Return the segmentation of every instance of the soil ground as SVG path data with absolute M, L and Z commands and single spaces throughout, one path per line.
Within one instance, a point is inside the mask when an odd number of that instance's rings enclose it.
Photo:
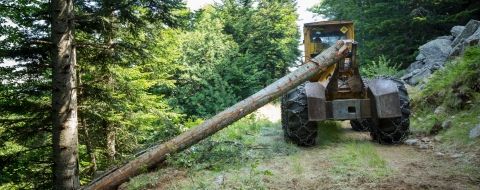
M 419 149 L 413 146 L 403 145 L 382 145 L 372 142 L 367 132 L 352 131 L 348 122 L 341 122 L 340 132 L 343 136 L 339 139 L 310 148 L 295 148 L 296 151 L 288 151 L 284 154 L 279 154 L 265 159 L 261 159 L 253 164 L 247 164 L 243 167 L 230 169 L 222 171 L 192 171 L 185 169 L 166 168 L 161 170 L 156 184 L 148 188 L 153 189 L 480 189 L 480 175 L 470 164 L 466 163 L 460 158 L 436 155 L 432 149 Z M 280 124 L 275 128 L 263 129 L 258 141 L 262 148 L 254 151 L 263 151 L 262 149 L 273 149 L 277 146 L 292 146 L 284 142 Z M 259 114 L 278 122 L 279 109 L 275 106 L 261 109 Z

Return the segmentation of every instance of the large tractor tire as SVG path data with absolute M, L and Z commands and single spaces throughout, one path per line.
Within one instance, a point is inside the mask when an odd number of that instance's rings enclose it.
M 352 130 L 361 132 L 366 131 L 370 131 L 370 128 L 372 128 L 374 124 L 372 120 L 370 119 L 356 119 L 354 120 L 350 120 L 350 124 L 352 128 Z M 369 80 L 367 79 L 362 79 L 364 86 L 367 87 L 368 85 Z
M 370 130 L 370 134 L 373 140 L 377 141 L 381 144 L 395 144 L 403 142 L 409 134 L 409 130 L 410 104 L 409 100 L 408 93 L 403 82 L 397 79 L 391 78 L 382 78 L 393 81 L 396 84 L 399 91 L 400 103 L 400 107 L 402 115 L 401 117 L 394 118 L 378 119 L 375 126 L 374 124 Z
M 364 131 L 369 131 L 370 127 L 371 129 L 372 121 L 368 119 L 357 119 L 355 120 L 350 120 L 350 124 L 352 128 L 352 130 L 361 132 Z
M 305 84 L 302 84 L 282 97 L 281 107 L 282 117 L 282 128 L 284 132 L 284 136 L 287 141 L 290 141 L 300 146 L 311 146 L 315 145 L 316 141 L 317 133 L 317 129 L 316 122 L 309 122 L 308 117 L 307 98 L 305 88 Z

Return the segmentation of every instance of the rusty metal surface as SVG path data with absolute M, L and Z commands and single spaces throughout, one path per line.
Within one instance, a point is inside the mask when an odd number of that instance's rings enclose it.
M 326 101 L 325 92 L 325 88 L 322 84 L 318 83 L 306 83 L 305 88 L 307 97 L 307 101 L 308 113 L 309 121 L 322 121 L 328 119 L 333 119 L 344 120 L 351 119 L 370 118 L 372 114 L 371 113 L 371 107 L 369 99 L 345 99 L 330 101 Z
M 377 118 L 388 118 L 401 117 L 400 100 L 398 92 L 398 89 L 396 84 L 389 80 L 381 79 L 375 79 L 370 82 L 368 86 L 369 86 L 369 95 L 372 100 L 373 106 L 374 111 Z
M 332 101 L 338 99 L 363 99 L 367 98 L 366 89 L 361 78 L 356 57 L 357 42 L 353 42 L 351 46 L 351 56 L 344 59 L 339 62 L 329 81 L 326 87 L 326 97 L 328 101 Z
M 327 119 L 327 114 L 325 92 L 325 87 L 319 83 L 315 82 L 313 83 L 307 83 L 305 87 L 307 98 L 308 115 L 309 121 L 322 121 Z
M 367 99 L 343 99 L 341 100 L 336 100 L 331 102 L 332 106 L 332 118 L 330 119 L 344 120 L 357 119 L 366 118 L 370 118 L 371 116 L 370 101 Z

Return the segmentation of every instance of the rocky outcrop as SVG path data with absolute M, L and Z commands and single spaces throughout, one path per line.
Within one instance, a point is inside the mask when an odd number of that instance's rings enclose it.
M 466 26 L 456 26 L 451 29 L 451 36 L 441 36 L 419 47 L 419 53 L 415 60 L 407 69 L 407 73 L 402 78 L 407 84 L 416 85 L 430 76 L 434 72 L 444 66 L 448 59 L 462 54 L 467 46 L 471 46 L 480 44 L 480 22 L 476 20 L 470 20 Z
M 470 44 L 470 43 L 475 41 L 478 43 L 480 32 L 480 22 L 475 20 L 470 20 L 472 21 L 469 21 L 465 27 L 465 28 L 455 39 L 452 43 L 453 51 L 451 52 L 451 56 L 457 56 L 461 54 L 464 50 L 466 46 L 471 45 L 477 45 L 475 44 Z M 476 34 L 476 37 L 473 35 Z
M 470 130 L 469 137 L 472 139 L 480 137 L 480 124 L 477 125 L 477 126 Z

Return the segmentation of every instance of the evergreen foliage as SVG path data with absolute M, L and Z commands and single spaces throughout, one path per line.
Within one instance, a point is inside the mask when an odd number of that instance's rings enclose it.
M 52 160 L 51 126 L 52 120 L 50 115 L 51 105 L 51 93 L 50 46 L 43 41 L 49 41 L 49 22 L 48 1 L 39 0 L 31 3 L 24 1 L 0 1 L 0 63 L 4 63 L 0 70 L 0 179 L 0 184 L 7 188 L 44 189 L 50 187 L 52 176 L 51 168 Z M 13 60 L 18 64 L 12 65 Z
M 281 77 L 293 63 L 298 55 L 298 32 L 296 26 L 295 5 L 293 1 L 245 1 L 245 7 L 236 7 L 240 2 L 229 1 L 189 14 L 181 0 L 128 1 L 94 0 L 75 1 L 76 29 L 75 34 L 78 68 L 79 152 L 81 184 L 88 183 L 94 175 L 132 157 L 138 151 L 153 144 L 166 140 L 190 127 L 192 120 L 186 118 L 207 117 L 250 95 L 277 78 Z M 0 60 L 0 128 L 0 188 L 17 189 L 48 189 L 52 187 L 51 176 L 51 73 L 49 1 L 0 1 Z M 230 11 L 244 11 L 250 14 L 238 14 Z
M 225 0 L 220 4 L 206 8 L 197 13 L 194 27 L 180 37 L 184 41 L 180 50 L 184 52 L 180 60 L 180 64 L 185 66 L 178 79 L 177 89 L 173 91 L 174 95 L 172 101 L 174 105 L 179 106 L 188 116 L 205 117 L 210 116 L 237 102 L 251 95 L 287 73 L 289 67 L 293 66 L 299 54 L 298 45 L 299 33 L 295 22 L 297 18 L 294 1 L 243 1 Z
M 234 93 L 243 99 L 288 73 L 288 68 L 292 67 L 300 54 L 298 47 L 300 35 L 295 23 L 298 16 L 295 11 L 296 2 L 291 0 L 285 1 L 275 0 L 277 1 L 259 0 L 255 1 L 247 0 L 224 0 L 222 5 L 217 8 L 224 18 L 225 26 L 225 32 L 231 35 L 239 47 L 239 56 L 236 57 L 231 64 L 241 69 L 235 73 L 239 76 L 228 79 L 228 82 L 235 85 Z
M 382 54 L 393 61 L 391 66 L 398 65 L 404 68 L 414 61 L 415 52 L 420 45 L 436 37 L 443 35 L 448 34 L 451 27 L 455 25 L 463 25 L 471 19 L 480 19 L 480 2 L 476 0 L 385 0 L 324 0 L 310 10 L 333 20 L 354 20 L 356 29 L 356 40 L 360 42 L 359 52 L 363 64 L 369 64 Z
M 103 170 L 113 166 L 106 147 L 108 139 L 106 126 L 113 126 L 113 145 L 117 150 L 113 156 L 123 158 L 130 155 L 144 144 L 148 144 L 178 133 L 177 124 L 181 115 L 171 110 L 163 96 L 154 90 L 155 86 L 166 86 L 173 89 L 174 81 L 172 77 L 177 68 L 170 59 L 174 59 L 173 49 L 175 40 L 172 36 L 175 32 L 163 28 L 182 25 L 187 13 L 181 0 L 165 1 L 118 1 L 76 1 L 77 29 L 75 36 L 79 68 L 79 105 L 81 130 L 80 131 L 80 159 L 83 182 L 88 181 L 97 168 Z M 0 58 L 2 63 L 15 61 L 14 64 L 2 64 L 0 79 L 0 146 L 0 188 L 47 189 L 52 188 L 51 173 L 52 156 L 51 133 L 51 73 L 49 1 L 1 1 L 0 10 L 1 34 Z M 161 43 L 146 43 L 154 41 Z

